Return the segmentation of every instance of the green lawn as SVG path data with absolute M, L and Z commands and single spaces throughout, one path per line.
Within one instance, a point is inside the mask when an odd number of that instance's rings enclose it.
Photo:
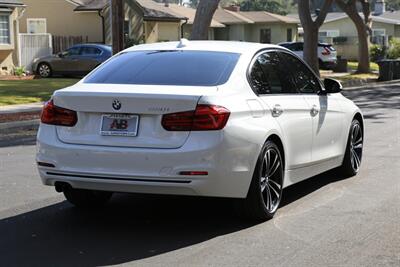
M 79 81 L 79 79 L 65 78 L 50 78 L 46 79 L 25 80 L 7 81 L 0 81 L 0 106 L 16 104 L 22 104 L 46 101 L 49 99 L 54 91 L 74 84 Z
M 348 66 L 349 70 L 354 71 L 356 71 L 358 66 L 358 62 L 353 61 L 349 61 L 348 64 Z M 377 63 L 371 62 L 370 65 L 370 70 L 373 71 L 379 71 L 379 67 Z

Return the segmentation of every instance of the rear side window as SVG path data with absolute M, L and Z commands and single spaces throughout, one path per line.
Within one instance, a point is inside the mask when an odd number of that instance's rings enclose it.
M 80 55 L 80 48 L 78 47 L 74 47 L 69 49 L 65 52 L 65 56 L 73 56 Z
M 282 43 L 284 44 L 280 44 L 280 46 L 290 49 L 291 49 L 292 44 L 288 43 Z
M 288 77 L 287 72 L 278 55 L 276 52 L 268 52 L 258 56 L 255 61 L 251 69 L 250 75 L 250 79 L 253 90 L 258 94 L 275 94 L 296 93 L 295 88 L 290 85 Z
M 295 43 L 292 48 L 291 50 L 296 51 L 303 51 L 303 43 Z
M 85 56 L 94 55 L 100 55 L 102 51 L 99 49 L 95 47 L 82 47 L 81 50 L 81 54 Z
M 94 72 L 86 78 L 85 83 L 118 84 L 166 85 L 191 86 L 215 86 L 227 82 L 241 54 L 234 53 L 203 51 L 192 51 L 172 50 L 170 51 L 137 51 L 124 53 L 112 59 Z
M 297 58 L 287 53 L 279 53 L 281 58 L 286 65 L 286 69 L 292 74 L 293 80 L 293 85 L 298 92 L 303 93 L 317 93 L 320 89 L 320 84 L 318 79 L 306 65 L 301 61 Z

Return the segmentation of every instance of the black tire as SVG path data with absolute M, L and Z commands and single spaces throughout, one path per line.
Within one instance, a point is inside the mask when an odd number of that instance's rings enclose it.
M 51 66 L 47 63 L 40 63 L 37 68 L 37 75 L 38 73 L 40 77 L 44 78 L 48 78 L 52 76 L 52 70 Z
M 319 60 L 319 69 L 324 70 L 326 70 L 327 69 L 325 64 L 324 63 L 320 58 Z
M 89 190 L 79 189 L 68 188 L 63 192 L 66 199 L 72 204 L 77 207 L 82 208 L 92 208 L 104 206 L 110 199 L 112 196 L 112 192 L 100 191 Z
M 264 221 L 273 218 L 280 204 L 282 197 L 284 173 L 283 159 L 281 155 L 281 151 L 275 143 L 271 141 L 267 141 L 264 145 L 258 158 L 247 197 L 239 202 L 240 214 L 246 216 L 247 218 L 259 221 Z M 269 152 L 269 159 L 273 164 L 267 163 L 266 156 L 267 158 Z M 274 163 L 276 160 L 272 157 L 276 157 L 277 163 Z M 272 196 L 268 202 L 268 196 Z M 263 185 L 263 177 L 265 182 Z M 270 207 L 267 203 L 271 203 Z
M 359 171 L 362 159 L 363 149 L 363 138 L 364 138 L 362 125 L 358 119 L 353 119 L 350 127 L 347 144 L 345 154 L 342 165 L 338 168 L 338 172 L 345 177 L 351 177 L 356 175 Z

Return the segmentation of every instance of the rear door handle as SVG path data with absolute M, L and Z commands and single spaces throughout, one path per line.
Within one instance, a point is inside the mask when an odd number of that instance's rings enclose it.
M 283 111 L 282 107 L 278 104 L 274 105 L 274 106 L 272 110 L 272 116 L 275 117 L 280 117 L 278 116 L 282 115 Z
M 313 105 L 311 111 L 310 112 L 311 116 L 316 116 L 319 112 L 319 110 L 317 106 L 315 105 Z

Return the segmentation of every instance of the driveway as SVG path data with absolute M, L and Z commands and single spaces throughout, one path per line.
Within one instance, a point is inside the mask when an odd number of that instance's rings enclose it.
M 379 88 L 350 90 L 343 93 L 355 100 L 364 111 L 366 120 L 366 142 L 362 168 L 358 176 L 348 179 L 343 179 L 329 172 L 285 189 L 283 204 L 274 219 L 261 224 L 251 224 L 235 217 L 229 200 L 218 199 L 132 195 L 117 194 L 104 210 L 85 212 L 74 209 L 53 188 L 42 186 L 35 168 L 34 159 L 35 148 L 32 142 L 0 148 L 0 266 L 99 266 L 120 264 L 146 266 L 400 266 L 400 83 Z

